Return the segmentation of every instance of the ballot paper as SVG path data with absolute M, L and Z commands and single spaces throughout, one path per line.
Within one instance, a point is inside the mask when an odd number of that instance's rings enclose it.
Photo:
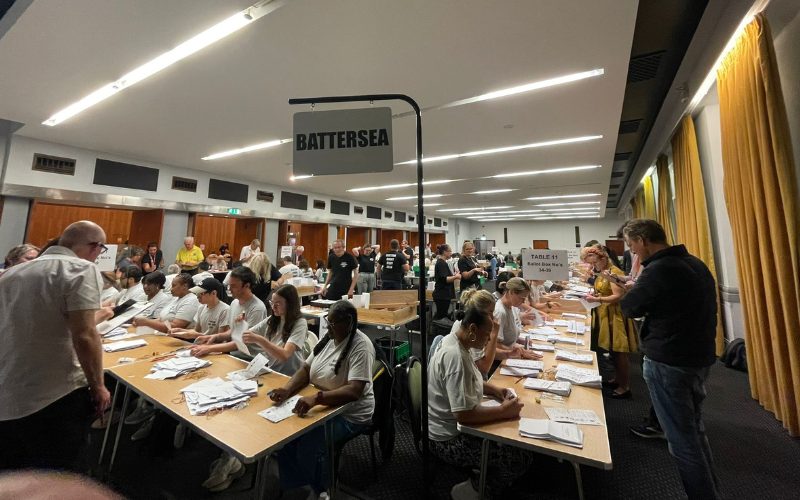
M 582 335 L 585 333 L 586 328 L 586 324 L 582 321 L 569 321 L 567 325 L 567 332 Z
M 555 360 L 560 360 L 571 361 L 580 363 L 591 364 L 593 363 L 593 356 L 590 354 L 583 354 L 571 351 L 563 350 L 556 350 Z
M 531 343 L 529 346 L 530 350 L 549 352 L 554 352 L 555 350 L 555 346 L 551 344 L 535 344 Z M 538 339 L 533 339 L 536 340 Z
M 542 370 L 544 369 L 544 363 L 538 360 L 518 359 L 506 359 L 505 364 L 506 367 L 511 367 L 531 369 Z
M 557 337 L 552 337 L 556 342 L 577 345 L 584 345 L 584 341 L 575 337 L 567 336 L 555 336 Z
M 249 363 L 246 368 L 228 373 L 226 377 L 230 380 L 235 381 L 246 380 L 254 378 L 262 374 L 268 373 L 272 371 L 271 369 L 267 367 L 269 361 L 263 353 L 259 353 Z
M 549 440 L 578 448 L 583 448 L 583 432 L 574 424 L 557 422 L 546 419 L 540 419 L 520 418 L 519 431 L 521 436 L 531 438 Z
M 545 322 L 545 325 L 549 326 L 564 327 L 568 326 L 569 322 L 568 320 L 558 319 L 554 320 Z
M 134 340 L 122 340 L 102 345 L 104 352 L 116 352 L 126 350 L 133 349 L 147 345 L 147 342 L 143 339 L 138 339 Z
M 535 334 L 547 336 L 552 336 L 559 335 L 560 332 L 549 326 L 544 326 L 542 327 L 538 327 L 531 330 L 532 333 Z
M 528 389 L 548 392 L 562 396 L 569 396 L 571 390 L 571 386 L 569 382 L 559 381 L 551 381 L 534 378 L 527 378 L 524 383 L 524 387 Z
M 249 356 L 250 355 L 250 351 L 246 344 L 243 341 L 243 334 L 249 327 L 248 323 L 244 319 L 239 321 L 234 321 L 231 330 L 231 338 L 236 343 L 237 350 Z
M 583 314 L 566 312 L 562 313 L 562 317 L 567 318 L 585 319 L 588 317 L 587 316 Z
M 128 333 L 127 329 L 121 327 L 117 327 L 101 335 L 104 339 L 119 339 L 121 336 L 129 334 Z
M 561 381 L 568 382 L 575 385 L 597 388 L 601 388 L 602 384 L 602 379 L 599 373 L 592 369 L 580 368 L 564 364 L 557 365 L 556 380 Z
M 126 323 L 129 323 L 131 319 L 140 313 L 152 304 L 145 302 L 133 304 L 130 308 L 121 314 L 109 320 L 100 323 L 95 327 L 99 334 L 104 335 L 116 328 L 122 326 Z
M 258 415 L 274 423 L 280 422 L 293 415 L 293 410 L 301 397 L 300 395 L 296 395 L 289 398 L 281 404 L 270 407 L 258 413 Z
M 569 409 L 550 407 L 543 408 L 551 421 L 562 422 L 583 425 L 603 425 L 595 411 L 594 410 Z
M 520 377 L 534 377 L 538 375 L 542 370 L 537 369 L 514 367 L 508 367 L 500 366 L 500 374 L 502 375 Z
M 143 378 L 162 380 L 176 377 L 196 370 L 211 365 L 210 361 L 183 354 L 189 351 L 183 351 L 179 355 L 163 361 L 156 362 L 151 368 L 151 372 Z
M 581 293 L 587 293 L 591 292 L 591 288 L 584 286 L 571 284 L 569 287 L 570 290 Z
M 486 398 L 486 396 L 480 404 L 481 407 L 488 408 L 497 407 L 501 406 L 501 402 L 493 398 Z
M 180 392 L 184 394 L 184 398 L 191 415 L 200 415 L 212 410 L 234 407 L 246 402 L 258 392 L 257 382 L 253 380 L 235 381 L 225 381 L 218 377 L 201 380 L 184 388 Z
M 555 338 L 555 336 L 552 337 L 547 335 L 533 334 L 534 335 L 529 335 L 529 339 L 542 342 L 549 342 L 551 338 Z
M 582 305 L 583 305 L 585 309 L 590 310 L 595 308 L 599 306 L 601 304 L 598 302 L 589 302 L 582 298 L 581 297 L 580 301 Z

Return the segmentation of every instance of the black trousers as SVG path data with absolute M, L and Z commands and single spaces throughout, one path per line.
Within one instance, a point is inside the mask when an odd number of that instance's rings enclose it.
M 445 299 L 441 300 L 437 299 L 433 299 L 436 307 L 436 311 L 433 319 L 440 319 L 448 316 L 450 305 L 450 299 Z
M 85 472 L 84 452 L 86 445 L 93 412 L 93 407 L 88 388 L 84 387 L 72 392 L 33 414 L 19 419 L 0 422 L 0 470 L 30 468 L 68 470 L 78 472 Z

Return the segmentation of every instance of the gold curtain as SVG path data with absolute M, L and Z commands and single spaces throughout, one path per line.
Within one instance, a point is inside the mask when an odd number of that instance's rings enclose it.
M 657 220 L 665 230 L 667 237 L 667 241 L 671 246 L 675 241 L 675 236 L 672 219 L 673 207 L 669 168 L 667 155 L 659 155 L 656 164 L 656 172 L 659 180 L 658 197 Z
M 691 116 L 685 116 L 671 141 L 672 145 L 676 195 L 675 200 L 675 211 L 677 227 L 677 242 L 685 245 L 689 253 L 701 259 L 708 267 L 716 281 L 717 277 L 709 226 L 706 200 L 694 124 Z M 719 356 L 724 349 L 724 338 L 718 292 L 717 295 L 717 321 L 716 352 Z
M 800 257 L 798 253 L 798 197 L 790 135 L 769 26 L 763 15 L 758 15 L 745 31 L 718 71 L 718 83 L 724 171 L 724 191 L 733 234 L 744 317 L 751 393 L 767 410 L 774 413 L 791 435 L 800 435 L 800 287 Z
M 639 189 L 634 196 L 631 202 L 634 218 L 645 218 L 645 202 L 644 191 L 641 189 Z
M 643 212 L 643 218 L 656 220 L 656 212 L 654 188 L 651 174 L 645 177 L 642 190 L 644 203 Z

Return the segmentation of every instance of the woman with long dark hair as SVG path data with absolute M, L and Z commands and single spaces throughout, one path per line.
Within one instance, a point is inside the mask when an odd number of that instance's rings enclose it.
M 446 244 L 442 244 L 437 247 L 437 258 L 434 271 L 435 285 L 433 293 L 433 297 L 436 307 L 435 315 L 433 319 L 440 319 L 446 317 L 449 311 L 451 301 L 455 298 L 455 287 L 454 282 L 462 277 L 459 271 L 454 274 L 447 262 L 451 258 L 452 252 L 450 246 Z

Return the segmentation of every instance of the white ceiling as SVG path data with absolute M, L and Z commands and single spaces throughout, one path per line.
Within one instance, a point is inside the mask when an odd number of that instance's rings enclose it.
M 636 0 L 523 0 L 496 2 L 481 0 L 340 0 L 295 0 L 218 43 L 53 128 L 40 123 L 65 106 L 250 4 L 255 0 L 117 0 L 37 0 L 0 41 L 0 118 L 25 123 L 20 135 L 156 162 L 216 172 L 232 179 L 252 180 L 409 209 L 415 201 L 384 202 L 387 197 L 415 194 L 415 188 L 346 194 L 348 188 L 415 181 L 415 167 L 400 164 L 389 174 L 349 175 L 291 181 L 291 144 L 208 163 L 199 159 L 209 154 L 264 141 L 291 137 L 292 113 L 309 109 L 286 104 L 289 98 L 364 93 L 406 93 L 426 108 L 521 84 L 602 67 L 605 75 L 557 87 L 423 114 L 423 152 L 429 156 L 598 134 L 603 140 L 433 163 L 426 167 L 426 179 L 473 179 L 425 188 L 426 192 L 452 195 L 428 201 L 447 204 L 437 208 L 504 204 L 527 209 L 533 203 L 520 200 L 531 195 L 585 192 L 601 192 L 603 212 L 612 167 L 637 6 Z M 414 159 L 414 118 L 408 117 L 394 120 L 395 162 Z M 591 171 L 506 179 L 480 179 L 497 173 L 589 164 L 603 165 Z M 514 187 L 510 194 L 462 195 L 470 191 Z M 405 103 L 390 103 L 395 113 L 409 111 Z

